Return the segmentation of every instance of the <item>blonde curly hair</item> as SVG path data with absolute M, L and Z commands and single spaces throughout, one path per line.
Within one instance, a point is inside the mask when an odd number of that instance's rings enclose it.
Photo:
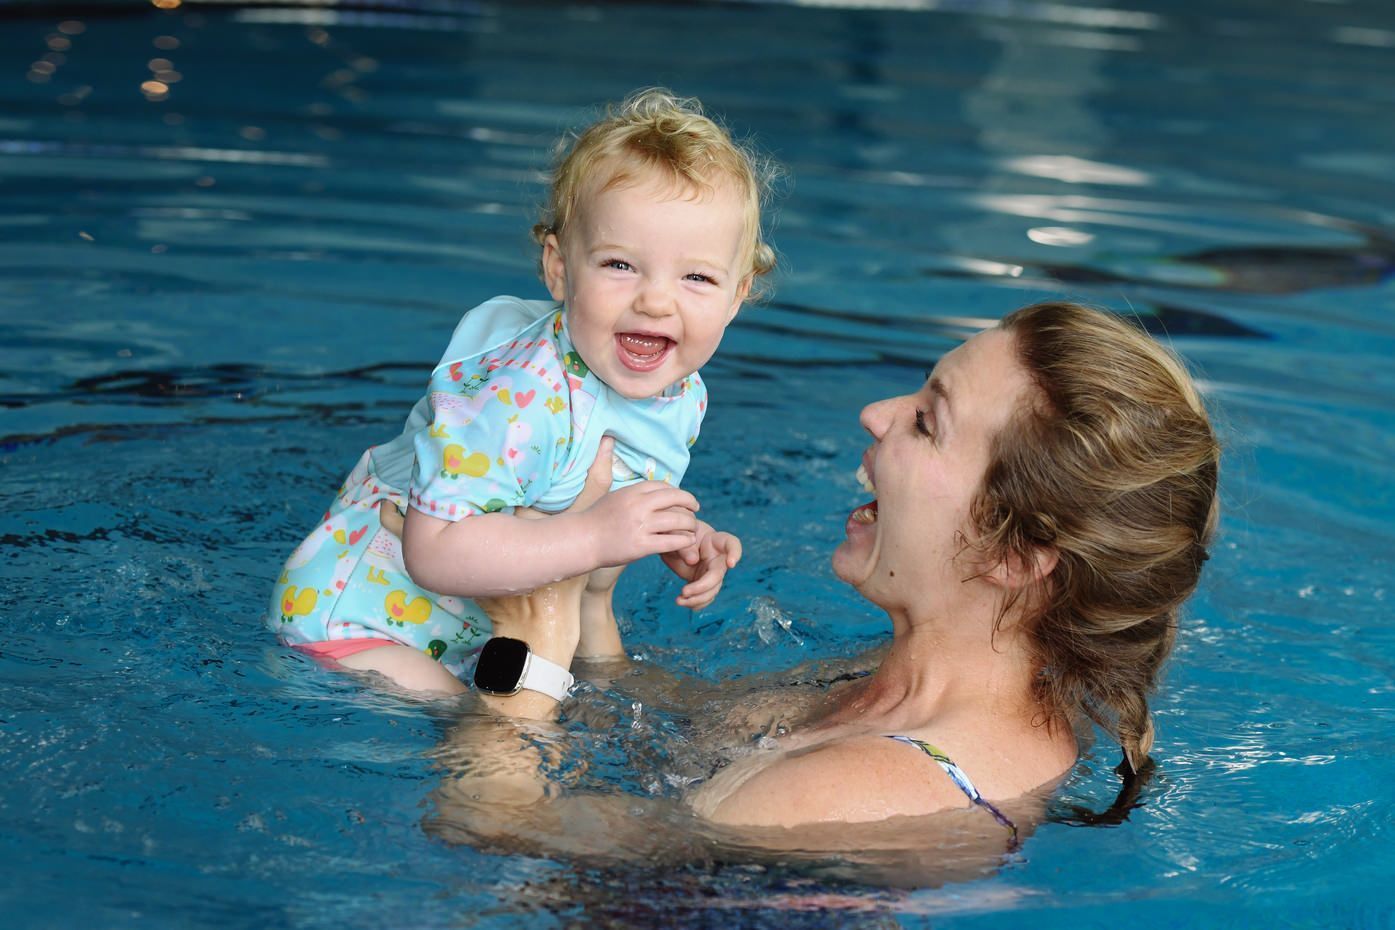
M 548 200 L 531 233 L 540 247 L 549 235 L 564 236 L 586 195 L 631 183 L 641 171 L 657 171 L 671 181 L 693 192 L 708 193 L 721 184 L 731 184 L 744 205 L 744 238 L 742 251 L 748 274 L 753 277 L 752 297 L 762 294 L 761 279 L 776 267 L 776 256 L 762 236 L 762 208 L 769 198 L 772 184 L 779 173 L 774 164 L 734 141 L 728 131 L 704 113 L 701 105 L 695 98 L 682 98 L 663 88 L 648 88 L 631 93 L 618 107 L 608 108 L 605 117 L 559 143 L 557 162 L 552 173 Z

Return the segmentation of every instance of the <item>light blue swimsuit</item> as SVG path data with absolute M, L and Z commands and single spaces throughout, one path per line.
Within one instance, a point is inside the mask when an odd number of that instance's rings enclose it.
M 654 397 L 632 400 L 619 395 L 588 370 L 570 341 L 564 309 L 554 302 L 497 297 L 463 316 L 440 363 L 433 369 L 427 394 L 413 407 L 400 436 L 364 452 L 320 522 L 289 558 L 274 590 L 266 622 L 289 645 L 356 639 L 387 639 L 426 651 L 456 675 L 489 635 L 489 619 L 471 600 L 434 594 L 413 584 L 404 567 L 398 538 L 380 526 L 376 507 L 383 499 L 449 521 L 489 512 L 511 513 L 520 505 L 557 513 L 571 504 L 582 488 L 603 436 L 615 436 L 614 490 L 649 478 L 680 484 L 706 408 L 706 389 L 696 372 Z

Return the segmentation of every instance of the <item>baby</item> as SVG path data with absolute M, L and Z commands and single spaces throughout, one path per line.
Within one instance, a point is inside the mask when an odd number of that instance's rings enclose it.
M 591 573 L 581 605 L 584 623 L 618 645 L 610 599 L 621 568 L 631 561 L 656 553 L 687 583 L 677 599 L 680 606 L 706 607 L 741 554 L 739 540 L 696 519 L 697 501 L 679 488 L 706 408 L 706 389 L 696 371 L 711 357 L 757 277 L 771 271 L 775 258 L 761 237 L 760 210 L 767 179 L 755 160 L 692 101 L 646 89 L 579 134 L 556 168 L 545 215 L 533 232 L 541 247 L 541 274 L 554 301 L 496 297 L 466 313 L 399 437 L 364 453 L 319 524 L 290 557 L 275 588 L 267 620 L 284 642 L 322 660 L 381 673 L 406 689 L 458 693 L 465 662 L 490 636 L 489 618 L 469 599 L 523 592 L 554 580 Z M 587 509 L 564 513 L 579 493 L 604 436 L 613 436 L 612 492 Z

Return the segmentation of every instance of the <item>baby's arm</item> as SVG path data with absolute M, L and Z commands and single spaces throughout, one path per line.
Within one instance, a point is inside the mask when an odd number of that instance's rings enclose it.
M 693 546 L 697 538 L 696 499 L 689 493 L 657 481 L 645 481 L 606 495 L 582 512 L 564 512 L 546 520 L 531 520 L 500 513 L 483 514 L 449 522 L 409 508 L 403 531 L 403 557 L 414 582 L 439 594 L 467 597 L 495 597 L 529 591 L 547 583 L 634 561 L 647 555 L 666 553 Z
M 741 542 L 734 534 L 717 531 L 702 520 L 697 520 L 696 538 L 692 544 L 661 554 L 665 563 L 687 583 L 676 599 L 678 606 L 700 610 L 711 604 L 721 589 L 726 572 L 737 564 L 741 557 Z M 589 575 L 581 597 L 581 638 L 575 656 L 591 659 L 623 659 L 625 655 L 613 608 L 614 590 L 623 567 L 594 569 Z
M 687 582 L 676 600 L 677 605 L 693 609 L 701 609 L 711 604 L 721 589 L 725 573 L 739 562 L 741 555 L 741 541 L 732 534 L 719 532 L 703 521 L 697 519 L 695 540 L 692 544 L 661 554 L 665 564 Z M 581 595 L 581 635 L 575 656 L 594 660 L 624 660 L 625 654 L 613 608 L 614 590 L 623 567 L 594 569 L 589 575 Z

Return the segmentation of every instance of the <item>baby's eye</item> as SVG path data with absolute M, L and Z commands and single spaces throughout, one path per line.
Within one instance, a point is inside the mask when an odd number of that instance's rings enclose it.
M 627 262 L 621 259 L 606 259 L 601 262 L 602 267 L 613 268 L 617 270 L 624 271 L 632 270 L 632 266 Z
M 717 281 L 713 276 L 695 272 L 685 276 L 687 280 L 716 285 Z

